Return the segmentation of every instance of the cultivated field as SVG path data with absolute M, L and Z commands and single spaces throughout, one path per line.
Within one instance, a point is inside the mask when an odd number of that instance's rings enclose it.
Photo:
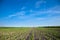
M 0 40 L 60 40 L 60 28 L 43 28 L 39 27 L 33 28 L 26 28 L 28 27 L 25 28 L 21 28 L 23 27 L 19 28 L 15 28 L 17 27 L 13 28 L 12 27 L 10 28 L 5 27 L 7 28 L 2 27 L 4 28 L 0 28 Z

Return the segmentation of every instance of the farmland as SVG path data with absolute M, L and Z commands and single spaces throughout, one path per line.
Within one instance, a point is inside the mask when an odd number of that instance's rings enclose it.
M 44 28 L 40 27 L 14 27 L 6 28 L 8 27 L 4 28 L 6 27 L 1 27 L 0 30 L 0 40 L 60 40 L 60 28 L 55 28 L 57 27 L 53 28 L 46 28 L 42 27 Z

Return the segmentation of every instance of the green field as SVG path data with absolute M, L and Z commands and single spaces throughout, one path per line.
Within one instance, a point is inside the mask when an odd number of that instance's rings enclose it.
M 56 28 L 52 27 L 54 28 L 50 28 L 46 27 L 47 28 L 43 27 L 44 28 L 40 27 L 34 27 L 36 28 L 32 27 L 0 27 L 0 40 L 60 40 L 60 27 L 58 28 L 54 27 Z

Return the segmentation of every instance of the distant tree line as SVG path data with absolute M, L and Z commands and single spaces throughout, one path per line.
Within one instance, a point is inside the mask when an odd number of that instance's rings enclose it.
M 41 26 L 43 27 L 39 26 L 40 29 L 40 27 L 43 28 L 60 28 L 60 26 Z

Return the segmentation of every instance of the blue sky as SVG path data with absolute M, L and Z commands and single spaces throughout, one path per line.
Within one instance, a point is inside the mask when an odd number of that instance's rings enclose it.
M 22 27 L 28 26 L 28 27 L 32 26 L 30 27 L 35 26 L 60 26 L 60 0 L 1 0 L 0 3 L 0 26 L 17 26 L 15 27 L 19 26 L 18 27 L 24 26 Z

